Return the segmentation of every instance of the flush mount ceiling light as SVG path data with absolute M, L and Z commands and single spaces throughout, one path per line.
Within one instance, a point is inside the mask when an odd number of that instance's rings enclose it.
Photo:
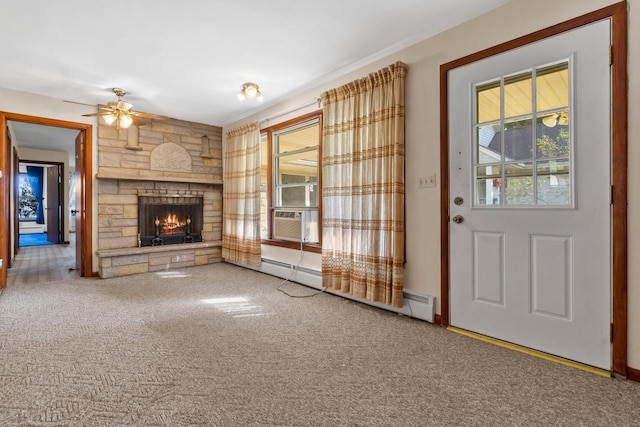
M 257 84 L 249 82 L 242 84 L 242 89 L 238 95 L 238 99 L 242 101 L 246 98 L 254 98 L 260 102 L 264 99 L 261 93 Z

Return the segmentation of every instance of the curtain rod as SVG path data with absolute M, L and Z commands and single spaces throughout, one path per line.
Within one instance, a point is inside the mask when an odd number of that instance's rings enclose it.
M 303 104 L 296 106 L 290 108 L 274 114 L 267 117 L 259 121 L 259 126 L 262 127 L 262 125 L 269 122 L 269 121 L 302 109 L 310 106 L 317 103 L 319 109 L 321 106 L 321 98 L 314 98 L 314 100 L 310 102 L 307 102 Z

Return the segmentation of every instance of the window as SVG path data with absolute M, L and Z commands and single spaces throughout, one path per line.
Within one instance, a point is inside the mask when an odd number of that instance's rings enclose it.
M 320 244 L 319 213 L 320 170 L 319 165 L 320 154 L 321 112 L 316 112 L 263 130 L 261 141 L 261 239 L 269 241 L 279 240 L 273 235 L 273 211 L 280 209 L 303 212 L 303 239 L 306 244 Z M 292 248 L 298 245 L 292 244 Z
M 474 202 L 476 206 L 572 206 L 572 177 L 570 137 L 570 111 L 569 61 L 564 62 L 528 70 L 478 85 L 475 89 L 475 144 L 474 169 L 475 173 Z
M 20 221 L 35 221 L 37 211 L 38 203 L 33 193 L 28 175 L 21 172 L 18 176 L 18 213 Z

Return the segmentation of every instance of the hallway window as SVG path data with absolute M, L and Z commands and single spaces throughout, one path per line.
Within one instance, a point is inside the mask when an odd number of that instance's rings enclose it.
M 20 221 L 35 221 L 36 219 L 37 206 L 38 206 L 36 198 L 34 196 L 29 179 L 28 175 L 21 173 L 18 178 L 18 212 Z

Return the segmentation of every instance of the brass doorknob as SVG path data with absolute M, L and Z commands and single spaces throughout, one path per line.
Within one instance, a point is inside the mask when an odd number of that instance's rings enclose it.
M 459 224 L 463 222 L 463 217 L 461 215 L 457 215 L 453 217 L 452 220 L 454 223 Z

